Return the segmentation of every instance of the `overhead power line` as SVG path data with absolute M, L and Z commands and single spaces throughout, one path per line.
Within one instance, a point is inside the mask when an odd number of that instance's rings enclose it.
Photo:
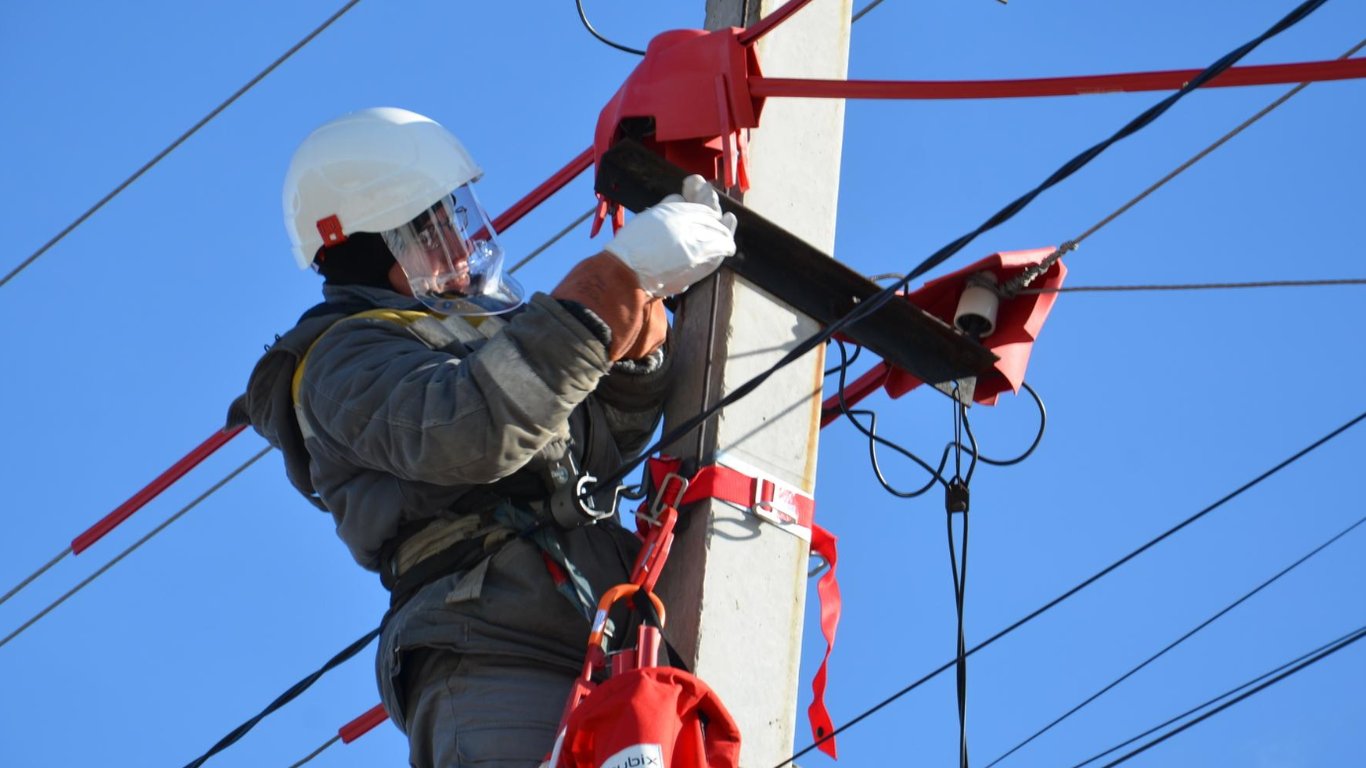
M 57 607 L 106 572 L 123 559 L 199 504 L 244 471 L 268 452 L 270 447 L 263 449 L 168 518 L 104 565 L 36 614 L 0 641 L 1 648 Z
M 885 0 L 874 0 L 853 14 L 851 18 L 851 24 L 860 20 L 864 16 L 880 5 Z
M 297 682 L 268 705 L 259 713 L 246 721 L 222 738 L 204 754 L 188 763 L 184 768 L 198 768 L 211 757 L 239 740 L 264 718 L 285 705 L 304 692 L 327 672 L 354 656 L 362 650 L 380 634 L 381 629 L 377 627 L 359 638 L 326 662 L 322 667 Z
M 246 425 L 218 430 L 100 520 L 73 539 L 70 546 L 6 593 L 0 600 L 2 604 L 23 589 L 69 554 L 79 555 L 129 518 L 243 430 Z
M 1210 707 L 1299 663 L 1350 640 L 1355 635 L 1366 632 L 1366 626 L 1362 626 L 1260 675 L 1187 710 L 1129 739 L 1070 767 L 1081 768 L 1192 715 Z
M 1112 768 L 1126 761 L 1256 694 L 1366 637 L 1366 626 L 1349 635 L 1344 639 L 1315 654 L 1285 671 L 1192 720 L 1174 729 L 1107 764 L 1102 768 Z
M 315 38 L 357 4 L 361 0 L 350 0 L 331 16 L 249 81 L 131 175 L 0 279 L 0 288 L 7 283 L 139 178 L 292 56 Z
M 1048 289 L 1027 289 L 1019 291 L 1019 295 L 1057 293 L 1108 292 L 1181 291 L 1218 290 L 1233 289 L 1303 287 L 1316 287 L 1366 285 L 1366 278 L 1344 278 L 1340 279 L 1264 281 L 1205 283 L 1093 286 L 1077 286 Z
M 1366 521 L 1366 517 L 1361 517 L 1349 526 L 1328 539 L 1277 573 L 1220 610 L 1163 648 L 1100 689 L 1052 721 L 987 764 L 984 768 L 991 768 L 1088 705 L 1148 665 L 1167 653 L 1270 585 L 1289 573 L 1345 536 Z
M 964 656 L 968 657 L 992 644 L 1065 601 L 1138 556 L 1304 457 L 1366 419 L 1366 410 L 1312 443 L 1228 494 L 1197 512 L 1090 576 L 1060 595 L 968 650 Z M 858 724 L 868 717 L 957 664 L 959 659 L 955 657 L 838 727 L 821 739 L 797 752 L 773 768 L 781 768 L 813 750 L 823 741 L 834 737 Z

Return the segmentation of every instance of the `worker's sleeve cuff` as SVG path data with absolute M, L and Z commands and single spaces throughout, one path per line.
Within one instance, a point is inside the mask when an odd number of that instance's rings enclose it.
M 610 348 L 612 340 L 612 334 L 610 326 L 597 315 L 584 305 L 576 301 L 560 298 L 556 298 L 559 304 L 587 328 L 601 341 L 605 348 Z

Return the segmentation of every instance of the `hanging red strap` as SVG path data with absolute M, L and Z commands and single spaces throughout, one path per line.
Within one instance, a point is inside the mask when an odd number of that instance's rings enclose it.
M 842 602 L 836 575 L 837 553 L 837 538 L 825 529 L 813 524 L 811 550 L 824 559 L 829 568 L 818 580 L 817 590 L 820 601 L 820 621 L 822 633 L 826 641 L 826 649 L 820 665 L 812 680 L 813 701 L 808 708 L 808 717 L 818 748 L 833 758 L 837 757 L 833 723 L 825 706 L 828 661 L 831 654 L 842 609 Z

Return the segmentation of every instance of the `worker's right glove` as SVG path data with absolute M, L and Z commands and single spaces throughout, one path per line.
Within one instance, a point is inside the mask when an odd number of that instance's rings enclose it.
M 551 293 L 554 298 L 576 302 L 589 310 L 609 328 L 611 339 L 608 349 L 608 356 L 613 362 L 631 357 L 643 357 L 663 342 L 668 320 L 662 317 L 662 300 L 653 298 L 639 286 L 635 273 L 619 259 L 609 253 L 603 252 L 583 260 L 573 267 Z M 662 328 L 655 327 L 662 318 L 664 322 Z
M 623 226 L 604 250 L 616 256 L 634 272 L 643 290 L 656 298 L 676 294 L 715 271 L 723 259 L 735 253 L 734 234 L 737 222 L 733 213 L 722 214 L 717 191 L 699 175 L 691 175 L 684 179 L 681 195 L 670 195 L 654 206 L 639 213 Z

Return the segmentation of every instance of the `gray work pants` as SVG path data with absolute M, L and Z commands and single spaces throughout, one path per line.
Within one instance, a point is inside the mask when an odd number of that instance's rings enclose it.
M 510 658 L 471 655 L 425 649 L 405 657 L 403 678 L 406 695 L 406 720 L 410 749 L 410 765 L 414 768 L 537 768 L 552 748 L 562 710 L 575 676 L 568 672 Z

